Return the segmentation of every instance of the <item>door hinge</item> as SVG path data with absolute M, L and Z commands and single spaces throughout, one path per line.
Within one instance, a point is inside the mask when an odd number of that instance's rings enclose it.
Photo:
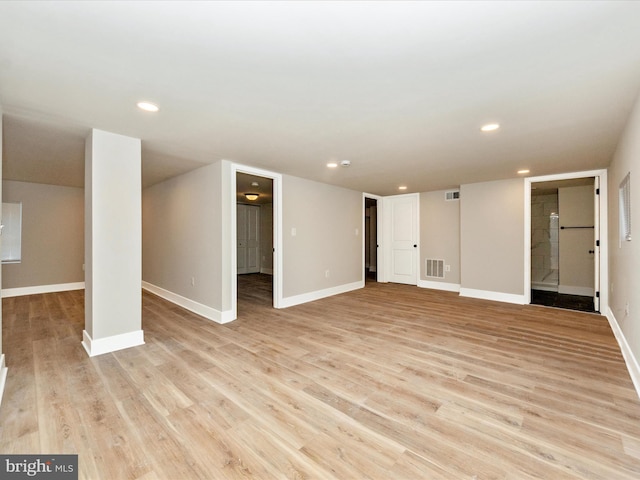
M 600 247 L 600 240 L 596 240 L 596 247 Z
M 596 195 L 599 195 L 600 194 L 600 190 L 598 187 L 595 192 Z
M 599 298 L 600 297 L 600 293 L 598 290 L 595 294 L 596 298 Z

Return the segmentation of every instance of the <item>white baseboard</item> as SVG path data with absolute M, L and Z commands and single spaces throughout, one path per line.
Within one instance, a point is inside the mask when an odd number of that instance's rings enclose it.
M 510 294 L 499 292 L 480 290 L 460 287 L 460 296 L 503 302 L 524 305 L 525 303 L 525 295 Z
M 611 309 L 607 307 L 606 315 L 615 337 L 619 345 L 628 370 L 638 396 L 640 397 L 640 366 L 629 345 Z
M 269 275 L 273 275 L 273 269 L 271 268 L 261 268 L 260 273 Z
M 576 286 L 558 285 L 558 293 L 565 294 L 594 297 L 594 288 Z
M 1 289 L 1 297 L 4 298 L 28 295 L 38 294 L 59 292 L 85 289 L 85 282 L 76 282 L 74 283 L 56 284 L 36 286 Z
M 144 281 L 142 281 L 142 288 L 168 301 L 208 319 L 221 324 L 227 323 L 235 319 L 233 316 L 233 312 L 229 311 L 222 312 L 210 307 L 167 290 Z
M 432 281 L 422 280 L 418 280 L 418 287 L 423 288 L 433 289 L 454 292 L 460 292 L 460 284 Z
M 0 404 L 1 406 L 4 391 L 5 389 L 7 374 L 8 370 L 5 364 L 5 356 L 3 353 L 0 357 Z
M 145 344 L 144 339 L 143 331 L 140 330 L 98 339 L 92 339 L 85 329 L 83 331 L 83 339 L 82 344 L 89 356 L 91 357 L 124 349 Z
M 351 283 L 316 291 L 284 298 L 278 308 L 285 308 L 313 301 L 339 294 L 355 290 L 360 288 L 364 288 L 364 280 Z

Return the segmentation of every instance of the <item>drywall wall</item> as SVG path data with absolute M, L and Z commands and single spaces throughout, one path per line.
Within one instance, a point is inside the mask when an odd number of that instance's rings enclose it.
M 461 294 L 466 295 L 520 303 L 524 301 L 524 179 L 510 179 L 505 180 L 462 185 L 460 190 L 461 252 Z
M 22 262 L 3 265 L 2 289 L 84 282 L 84 188 L 57 186 L 14 181 L 3 181 L 3 202 L 22 203 Z
M 363 251 L 362 228 L 364 212 L 361 192 L 346 189 L 290 176 L 283 176 L 283 298 L 310 293 L 363 281 Z
M 634 357 L 636 368 L 640 359 L 640 208 L 637 200 L 640 196 L 640 98 L 636 103 L 613 160 L 608 170 L 609 268 L 609 309 L 608 316 L 612 316 L 619 326 Z M 628 173 L 631 173 L 631 211 L 632 241 L 626 241 L 620 238 L 619 229 L 619 185 Z M 635 387 L 640 389 L 640 384 Z
M 580 227 L 594 227 L 594 186 L 583 186 L 563 187 L 558 189 L 558 206 L 560 227 L 559 236 L 559 281 L 558 292 L 567 294 L 590 296 L 594 295 L 595 256 L 593 252 L 595 248 L 594 228 L 578 228 Z
M 420 194 L 420 250 L 421 280 L 432 282 L 437 282 L 458 285 L 460 284 L 460 200 L 445 201 L 445 191 L 435 191 Z M 445 278 L 426 277 L 425 259 L 442 259 L 451 271 L 444 272 Z
M 225 308 L 222 299 L 223 291 L 222 278 L 222 191 L 221 180 L 222 162 L 217 162 L 154 185 L 143 190 L 142 240 L 143 244 L 142 269 L 143 281 L 220 312 Z

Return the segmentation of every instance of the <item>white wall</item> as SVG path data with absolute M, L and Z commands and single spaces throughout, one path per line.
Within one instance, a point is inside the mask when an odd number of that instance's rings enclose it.
M 510 179 L 505 180 L 462 185 L 460 190 L 461 252 L 461 294 L 463 295 L 524 304 L 524 179 Z
M 144 282 L 195 302 L 209 309 L 209 315 L 219 315 L 227 306 L 223 304 L 222 263 L 222 237 L 223 233 L 221 172 L 223 163 L 217 162 L 149 187 L 143 191 L 143 219 L 142 223 L 143 257 L 142 277 Z
M 626 357 L 632 375 L 636 375 L 636 389 L 640 392 L 640 369 L 637 364 L 640 357 L 640 203 L 636 200 L 640 198 L 640 98 L 636 104 L 608 171 L 609 265 L 609 308 L 608 317 L 613 320 L 614 330 L 617 324 L 623 337 L 621 343 L 625 354 L 625 343 L 627 348 Z M 618 196 L 620 182 L 631 171 L 631 192 L 632 240 L 628 242 L 620 239 L 619 230 L 619 209 Z
M 429 286 L 433 288 L 443 288 L 450 289 L 455 286 L 459 289 L 461 268 L 460 263 L 460 201 L 445 201 L 445 191 L 435 191 L 420 194 L 420 250 L 421 280 L 430 284 L 418 283 L 422 286 Z M 426 258 L 433 259 L 443 259 L 450 268 L 443 279 L 426 277 L 424 264 Z M 433 285 L 432 282 L 442 283 L 450 285 Z
M 84 188 L 68 187 L 3 180 L 2 198 L 4 202 L 22 203 L 22 259 L 20 263 L 3 265 L 2 289 L 6 289 L 52 285 L 57 284 L 72 284 L 84 282 Z
M 355 191 L 289 176 L 283 176 L 283 297 L 293 297 L 333 288 L 352 287 L 355 282 L 363 282 L 364 271 L 362 263 L 363 253 L 362 227 L 364 214 L 363 209 L 362 193 Z M 291 233 L 295 228 L 295 236 Z

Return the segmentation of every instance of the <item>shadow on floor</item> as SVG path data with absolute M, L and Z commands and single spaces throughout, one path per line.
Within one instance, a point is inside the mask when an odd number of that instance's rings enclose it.
M 547 306 L 592 313 L 596 313 L 594 306 L 593 297 L 564 294 L 554 292 L 531 289 L 531 304 Z

